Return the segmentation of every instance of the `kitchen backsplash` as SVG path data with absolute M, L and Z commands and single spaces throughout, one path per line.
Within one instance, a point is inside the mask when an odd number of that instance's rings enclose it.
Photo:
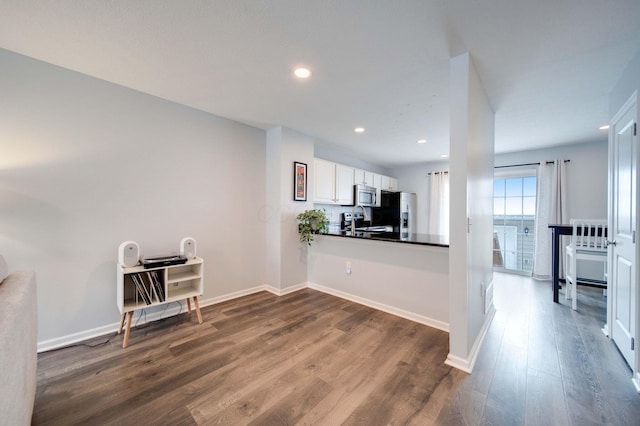
M 319 204 L 314 204 L 314 208 L 319 209 L 323 209 L 325 210 L 330 222 L 330 228 L 340 228 L 341 217 L 341 213 L 346 212 L 352 213 L 352 207 L 335 205 Z M 371 218 L 371 208 L 366 208 L 368 214 Z M 361 211 L 360 207 L 357 211 Z

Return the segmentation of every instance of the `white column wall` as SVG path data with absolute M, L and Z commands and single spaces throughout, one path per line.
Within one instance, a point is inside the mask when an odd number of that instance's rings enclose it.
M 493 275 L 491 258 L 493 173 L 494 115 L 474 68 L 469 54 L 465 53 L 451 59 L 450 88 L 451 103 L 450 118 L 450 253 L 449 261 L 450 349 L 447 363 L 466 371 L 471 371 L 483 336 L 482 331 L 492 316 L 484 314 L 485 299 L 481 291 L 482 285 L 491 285 Z M 468 217 L 471 223 L 468 227 Z
M 313 170 L 314 142 L 312 138 L 294 130 L 283 127 L 277 127 L 267 131 L 267 197 L 268 227 L 266 232 L 268 248 L 268 260 L 267 264 L 268 284 L 278 293 L 286 292 L 307 285 L 307 247 L 299 241 L 296 217 L 302 211 L 313 208 Z M 307 163 L 307 201 L 293 201 L 294 182 L 293 177 L 293 161 Z
M 280 156 L 282 148 L 282 127 L 275 127 L 267 131 L 266 140 L 267 144 L 266 155 L 267 166 L 266 167 L 266 180 L 265 184 L 266 202 L 262 209 L 266 224 L 266 267 L 267 285 L 276 289 L 280 289 L 281 277 L 281 271 L 282 245 L 280 236 L 282 224 L 281 223 L 281 197 L 282 189 L 280 184 L 282 169 Z

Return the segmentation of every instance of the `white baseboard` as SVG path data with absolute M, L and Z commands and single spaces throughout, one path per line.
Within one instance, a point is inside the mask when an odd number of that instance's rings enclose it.
M 38 353 L 52 350 L 71 345 L 93 338 L 98 337 L 117 332 L 120 326 L 119 322 L 111 324 L 49 340 L 38 343 Z M 134 327 L 173 316 L 186 311 L 186 303 L 182 303 L 183 301 L 171 302 L 165 305 L 154 306 L 155 311 L 149 312 L 145 312 L 145 310 L 139 310 L 135 311 L 132 321 L 132 327 Z M 199 301 L 201 307 L 214 304 L 208 300 Z
M 640 374 L 639 372 L 635 372 L 633 375 L 632 382 L 635 388 L 637 393 L 640 393 Z
M 484 315 L 489 314 L 490 310 L 494 309 L 493 305 L 494 293 L 494 280 L 492 279 L 488 286 L 486 288 L 484 294 Z
M 119 322 L 110 324 L 92 329 L 79 332 L 44 341 L 38 342 L 37 349 L 38 353 L 52 350 L 71 345 L 93 338 L 117 332 L 120 326 Z M 162 307 L 160 304 L 153 312 L 149 312 L 142 314 L 143 310 L 135 311 L 132 324 L 133 327 L 173 316 L 186 311 L 186 303 L 182 302 L 172 302 Z M 247 289 L 208 299 L 199 299 L 200 307 L 204 307 L 256 293 L 262 291 L 270 291 L 269 286 L 263 285 Z
M 52 350 L 71 345 L 82 341 L 112 333 L 118 332 L 119 326 L 119 322 L 87 330 L 56 338 L 38 342 L 37 347 L 37 351 L 38 353 Z
M 257 293 L 261 291 L 270 291 L 268 285 L 262 285 L 251 288 L 211 298 L 204 300 L 199 300 L 200 307 L 204 307 L 220 303 L 226 301 L 231 300 L 253 294 Z
M 445 364 L 470 374 L 472 373 L 474 367 L 483 342 L 491 324 L 495 313 L 495 309 L 492 303 L 488 313 L 485 317 L 485 321 L 477 339 L 476 340 L 467 358 L 462 358 L 449 353 L 445 362 Z
M 309 283 L 305 282 L 303 283 L 302 283 L 291 286 L 282 289 L 278 289 L 275 287 L 266 285 L 264 289 L 278 296 L 282 296 L 290 293 L 304 289 L 309 287 Z
M 305 288 L 309 288 L 329 294 L 394 315 L 447 332 L 449 331 L 449 324 L 444 322 L 433 319 L 397 308 L 317 284 L 305 282 L 281 289 L 268 285 L 263 285 L 207 299 L 199 300 L 200 307 L 204 307 L 256 293 L 262 291 L 268 291 L 278 296 L 282 296 Z M 75 344 L 93 338 L 117 332 L 119 328 L 119 322 L 110 324 L 44 341 L 38 342 L 38 353 L 48 351 Z M 156 307 L 154 311 L 141 314 L 142 310 L 135 313 L 132 324 L 133 327 L 173 316 L 186 311 L 186 306 L 177 302 L 172 302 L 164 307 Z
M 313 283 L 308 283 L 309 288 L 319 291 L 366 306 L 394 315 L 406 319 L 434 328 L 447 332 L 449 331 L 449 324 L 441 321 L 407 311 L 354 295 L 317 284 Z
M 467 359 L 455 356 L 449 353 L 444 363 L 452 367 L 470 374 L 472 370 L 471 362 Z

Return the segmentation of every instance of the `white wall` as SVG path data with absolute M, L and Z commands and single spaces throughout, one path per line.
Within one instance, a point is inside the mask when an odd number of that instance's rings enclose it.
M 472 369 L 482 336 L 482 328 L 486 327 L 489 317 L 484 313 L 485 301 L 481 291 L 481 284 L 489 285 L 492 281 L 492 239 L 494 115 L 475 70 L 469 54 L 465 53 L 451 59 L 450 90 L 450 255 L 449 262 L 450 350 L 446 363 L 468 371 Z M 471 227 L 467 227 L 467 218 L 471 219 Z
M 314 148 L 314 156 L 325 160 L 350 166 L 356 168 L 369 171 L 388 176 L 396 177 L 390 174 L 390 170 L 375 164 L 364 161 L 357 157 L 357 155 L 352 155 L 345 152 L 335 145 L 330 145 L 321 141 L 316 141 Z
M 569 218 L 607 219 L 608 190 L 607 186 L 608 180 L 608 145 L 606 139 L 600 142 L 573 144 L 541 149 L 496 155 L 496 166 L 550 161 L 557 159 L 570 160 L 566 165 L 567 209 Z M 582 278 L 588 278 L 596 280 L 604 280 L 604 270 L 600 262 L 579 261 L 578 269 Z M 564 243 L 569 244 L 569 238 L 564 236 Z M 606 130 L 602 136 L 606 138 Z M 497 170 L 512 170 L 511 168 Z
M 570 217 L 597 218 L 607 218 L 607 164 L 608 147 L 605 130 L 603 134 L 603 141 L 597 142 L 570 144 L 535 150 L 529 150 L 495 155 L 495 166 L 499 166 L 549 161 L 560 158 L 571 160 L 567 165 L 567 185 L 568 189 L 567 202 Z M 428 221 L 428 172 L 450 169 L 448 162 L 431 162 L 391 169 L 391 173 L 398 177 L 399 183 L 409 191 L 417 194 L 418 204 L 418 232 L 425 233 Z
M 391 169 L 390 173 L 398 179 L 398 185 L 403 191 L 416 193 L 416 217 L 417 228 L 416 232 L 424 234 L 428 233 L 428 208 L 430 188 L 430 182 L 429 173 L 437 171 L 449 170 L 449 165 L 448 161 L 442 161 L 438 162 L 433 162 L 397 167 Z
M 265 284 L 265 237 L 266 223 L 261 207 L 265 205 L 265 133 L 260 130 L 12 53 L 0 49 L 0 252 L 7 260 L 11 270 L 35 270 L 37 274 L 39 342 L 117 323 L 120 317 L 116 305 L 116 271 L 117 247 L 124 240 L 137 240 L 144 254 L 176 252 L 181 237 L 190 236 L 197 240 L 198 255 L 205 259 L 203 300 Z
M 571 160 L 566 165 L 567 176 L 566 183 L 568 192 L 567 197 L 567 205 L 570 218 L 607 218 L 607 204 L 608 148 L 606 131 L 604 131 L 602 142 L 572 144 L 542 149 L 525 151 L 496 155 L 495 160 L 495 166 L 542 162 L 558 159 Z
M 630 97 L 634 91 L 640 90 L 640 49 L 639 49 L 629 63 L 623 72 L 619 80 L 609 95 L 609 119 L 612 119 Z
M 268 284 L 279 292 L 297 286 L 306 285 L 307 279 L 307 253 L 306 244 L 300 243 L 296 218 L 297 214 L 313 207 L 313 196 L 311 192 L 313 188 L 313 139 L 309 136 L 285 127 L 276 127 L 267 132 L 267 194 L 269 218 L 267 231 L 268 259 L 267 269 L 268 273 Z M 307 164 L 307 201 L 293 201 L 294 183 L 293 176 L 293 165 L 295 161 Z
M 266 267 L 267 285 L 280 289 L 281 273 L 282 244 L 280 236 L 281 232 L 281 211 L 282 189 L 280 185 L 282 170 L 281 158 L 282 142 L 282 127 L 277 126 L 267 131 L 266 138 L 267 145 L 266 154 L 267 165 L 266 170 L 266 203 L 262 210 L 266 221 Z

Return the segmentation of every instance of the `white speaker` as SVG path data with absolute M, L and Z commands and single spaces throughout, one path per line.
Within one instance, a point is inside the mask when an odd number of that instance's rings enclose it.
M 181 240 L 180 245 L 180 254 L 185 256 L 188 259 L 194 259 L 196 256 L 196 240 L 190 237 L 186 237 Z
M 132 241 L 126 241 L 121 243 L 118 250 L 118 261 L 121 266 L 126 267 L 130 267 L 135 266 L 139 263 L 140 253 L 139 246 L 136 242 Z

